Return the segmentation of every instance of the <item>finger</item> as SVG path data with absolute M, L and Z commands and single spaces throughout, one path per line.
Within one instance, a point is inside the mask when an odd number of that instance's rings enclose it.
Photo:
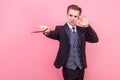
M 82 19 L 87 19 L 87 17 L 82 15 L 79 17 Z
M 39 25 L 39 26 L 42 31 L 43 26 L 41 25 Z
M 43 26 L 43 30 L 46 30 L 48 27 L 47 26 Z
M 81 20 L 84 16 L 82 15 L 80 16 Z
M 80 21 L 83 21 L 85 18 L 85 16 L 81 15 L 80 17 Z
M 40 25 L 40 29 L 43 31 L 48 27 L 46 26 Z

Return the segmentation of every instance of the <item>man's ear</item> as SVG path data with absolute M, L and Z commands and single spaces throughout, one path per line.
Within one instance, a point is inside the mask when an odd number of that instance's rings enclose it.
M 81 20 L 81 15 L 77 18 L 80 20 Z

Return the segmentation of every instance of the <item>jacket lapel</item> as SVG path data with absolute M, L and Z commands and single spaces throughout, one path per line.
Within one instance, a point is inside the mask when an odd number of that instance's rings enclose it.
M 78 34 L 78 36 L 81 36 L 82 32 L 80 28 L 78 26 L 76 27 Z
M 84 34 L 83 29 L 78 26 L 77 26 L 78 38 L 78 46 L 81 46 L 83 43 L 84 38 Z
M 67 24 L 64 25 L 64 26 L 66 34 L 67 34 L 68 38 L 70 37 L 70 30 Z

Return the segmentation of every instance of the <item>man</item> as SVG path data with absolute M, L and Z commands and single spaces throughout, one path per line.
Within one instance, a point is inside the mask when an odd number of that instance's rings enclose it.
M 45 26 L 40 26 L 41 30 L 44 34 L 45 35 L 48 37 L 59 41 L 60 45 L 59 46 L 58 55 L 57 53 L 56 59 L 54 63 L 55 67 L 58 68 L 63 67 L 62 73 L 63 73 L 64 80 L 83 80 L 84 78 L 84 69 L 87 68 L 86 60 L 86 56 L 85 51 L 86 41 L 89 42 L 93 43 L 98 42 L 98 38 L 96 33 L 95 32 L 88 23 L 88 22 L 86 18 L 87 17 L 81 16 L 81 12 L 82 12 L 81 8 L 76 5 L 69 5 L 67 11 L 67 16 L 68 20 L 64 26 L 56 26 L 55 30 L 51 30 L 49 27 Z M 80 20 L 80 26 L 77 25 L 78 20 Z

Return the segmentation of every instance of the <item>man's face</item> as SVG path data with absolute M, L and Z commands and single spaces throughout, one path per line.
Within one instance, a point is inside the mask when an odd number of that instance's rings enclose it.
M 78 10 L 70 9 L 69 10 L 67 14 L 68 22 L 71 26 L 75 26 L 78 20 L 80 15 L 79 16 L 79 11 Z

